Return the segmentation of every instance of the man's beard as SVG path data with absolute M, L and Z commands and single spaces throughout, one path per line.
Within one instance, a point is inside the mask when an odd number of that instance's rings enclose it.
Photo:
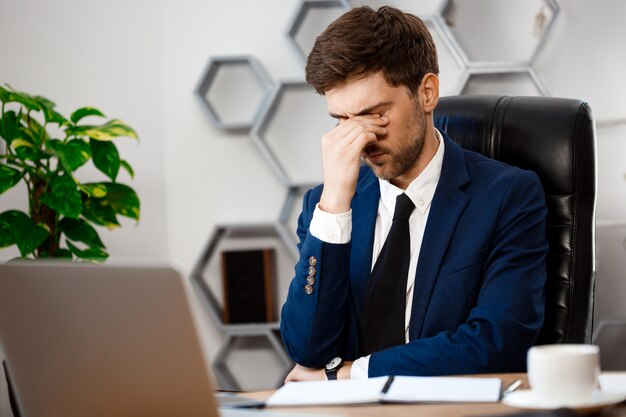
M 400 176 L 413 166 L 422 152 L 425 139 L 425 116 L 418 103 L 414 112 L 415 117 L 401 134 L 404 136 L 396 149 L 390 150 L 378 143 L 365 148 L 362 158 L 378 178 L 386 180 L 391 180 Z M 385 153 L 386 160 L 378 162 L 369 160 L 367 155 L 375 155 L 381 153 Z

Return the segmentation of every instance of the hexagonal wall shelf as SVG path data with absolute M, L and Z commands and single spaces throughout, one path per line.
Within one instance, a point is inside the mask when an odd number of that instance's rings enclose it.
M 619 124 L 626 125 L 626 107 L 623 102 L 622 94 L 617 93 L 626 91 L 626 60 L 623 53 L 616 52 L 624 49 L 623 43 L 626 38 L 626 26 L 624 20 L 626 13 L 626 2 L 617 0 L 611 1 L 563 1 L 563 22 L 558 22 L 555 26 L 554 45 L 546 45 L 545 52 L 539 55 L 533 66 L 552 94 L 556 96 L 582 98 L 592 104 L 595 126 L 611 127 Z M 598 137 L 598 145 L 602 144 L 602 139 Z M 591 75 L 594 82 L 588 82 Z
M 312 87 L 305 82 L 299 81 L 282 81 L 274 88 L 258 122 L 253 127 L 251 134 L 253 140 L 281 182 L 288 186 L 299 186 L 321 183 L 322 177 L 320 138 L 337 123 L 328 115 L 325 100 L 322 96 L 318 95 Z
M 448 0 L 443 6 L 441 15 L 448 29 L 453 42 L 469 68 L 477 68 L 494 66 L 531 66 L 542 49 L 553 28 L 554 23 L 561 9 L 555 0 L 522 0 L 512 1 L 490 0 Z
M 196 95 L 205 110 L 210 122 L 217 128 L 234 131 L 248 130 L 252 125 L 258 116 L 259 111 L 272 85 L 271 81 L 258 61 L 253 56 L 234 56 L 230 57 L 212 57 L 195 91 Z
M 347 0 L 302 0 L 292 18 L 288 28 L 287 34 L 289 43 L 292 47 L 303 66 L 306 64 L 306 59 L 314 44 L 315 40 L 331 22 L 347 11 L 351 9 L 351 6 Z
M 294 364 L 286 354 L 282 346 L 282 340 L 272 331 L 267 329 L 256 334 L 248 334 L 244 336 L 230 334 L 226 335 L 223 344 L 214 360 L 213 369 L 219 385 L 222 389 L 235 390 L 250 390 L 267 389 L 269 386 L 253 386 L 241 380 L 243 375 L 249 370 L 236 365 L 243 363 L 255 363 L 254 371 L 256 374 L 260 373 L 266 376 L 265 380 L 271 383 L 270 387 L 278 387 L 282 384 L 286 375 Z M 239 378 L 234 377 L 239 374 Z
M 532 96 L 549 95 L 545 87 L 537 77 L 532 69 L 514 69 L 510 71 L 505 70 L 486 73 L 479 71 L 474 72 L 468 71 L 465 85 L 462 90 L 462 95 L 485 94 L 504 94 L 511 95 Z
M 450 40 L 450 36 L 448 36 L 440 18 L 435 17 L 424 21 L 432 36 L 437 49 L 438 60 L 439 62 L 440 96 L 453 95 L 458 95 L 462 89 L 465 81 L 464 77 L 465 65 L 463 59 L 459 54 L 455 46 Z
M 296 246 L 283 225 L 272 223 L 249 225 L 222 225 L 216 227 L 191 274 L 191 282 L 210 316 L 219 329 L 226 334 L 213 365 L 220 386 L 227 389 L 241 389 L 241 376 L 245 379 L 246 369 L 236 369 L 234 365 L 228 366 L 229 357 L 236 356 L 237 342 L 247 345 L 247 356 L 264 357 L 263 363 L 258 366 L 269 366 L 268 374 L 275 372 L 275 385 L 260 387 L 246 387 L 250 389 L 271 388 L 279 385 L 292 364 L 285 351 L 280 339 L 278 322 L 266 323 L 247 323 L 225 324 L 222 319 L 223 307 L 220 275 L 221 267 L 218 255 L 225 250 L 245 250 L 271 248 L 275 251 L 274 265 L 275 275 L 272 290 L 274 301 L 275 316 L 279 317 L 280 308 L 285 298 L 295 262 L 298 256 Z M 263 343 L 253 343 L 260 338 Z M 235 378 L 236 373 L 240 378 Z
M 274 266 L 274 282 L 272 283 L 274 316 L 279 317 L 280 306 L 286 295 L 288 286 L 298 254 L 292 238 L 286 234 L 284 228 L 275 223 L 268 224 L 236 225 L 222 225 L 216 227 L 191 274 L 192 283 L 197 291 L 209 314 L 220 330 L 244 334 L 249 331 L 256 331 L 269 328 L 275 329 L 279 327 L 277 322 L 271 323 L 259 323 L 227 324 L 223 323 L 223 291 L 221 279 L 221 260 L 219 255 L 225 250 L 253 250 L 265 248 L 270 248 L 275 251 Z

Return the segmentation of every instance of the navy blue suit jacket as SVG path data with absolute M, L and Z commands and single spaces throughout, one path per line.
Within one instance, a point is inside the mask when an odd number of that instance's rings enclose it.
M 543 322 L 544 302 L 546 239 L 546 209 L 543 189 L 535 173 L 516 168 L 463 149 L 444 135 L 445 151 L 441 175 L 431 206 L 417 266 L 409 331 L 410 343 L 372 353 L 369 364 L 369 376 L 392 375 L 436 375 L 518 371 L 525 369 L 525 354 L 535 341 Z M 309 226 L 315 206 L 321 197 L 322 186 L 309 190 L 305 196 L 298 226 L 300 256 L 282 313 L 281 332 L 287 352 L 295 362 L 304 366 L 320 368 L 337 354 L 349 360 L 358 358 L 357 318 L 361 310 L 371 270 L 375 223 L 380 195 L 378 180 L 368 167 L 362 167 L 351 206 L 353 226 L 351 242 L 347 244 L 328 244 L 310 235 Z M 308 295 L 304 289 L 311 255 L 317 259 L 314 291 Z

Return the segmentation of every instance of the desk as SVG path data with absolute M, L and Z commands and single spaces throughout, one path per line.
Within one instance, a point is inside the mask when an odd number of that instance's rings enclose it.
M 276 407 L 271 410 L 299 413 L 313 413 L 342 415 L 348 417 L 408 417 L 450 417 L 499 415 L 520 413 L 524 410 L 510 407 L 500 403 L 446 403 L 444 404 L 369 404 L 342 406 L 290 407 Z M 516 379 L 523 379 L 522 389 L 528 388 L 526 374 L 518 373 L 516 374 L 504 374 L 482 375 L 486 377 L 499 377 L 503 382 L 504 387 Z M 618 407 L 602 412 L 602 417 L 626 417 L 626 406 L 622 405 Z M 274 391 L 247 392 L 244 396 L 262 400 L 267 399 Z

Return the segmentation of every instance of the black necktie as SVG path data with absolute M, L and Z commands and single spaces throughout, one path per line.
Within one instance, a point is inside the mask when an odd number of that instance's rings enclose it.
M 359 355 L 364 356 L 383 349 L 405 343 L 405 327 L 406 289 L 410 255 L 410 237 L 408 220 L 415 206 L 408 196 L 403 193 L 397 196 L 392 225 L 386 240 L 374 266 L 368 285 L 363 309 L 359 318 Z

